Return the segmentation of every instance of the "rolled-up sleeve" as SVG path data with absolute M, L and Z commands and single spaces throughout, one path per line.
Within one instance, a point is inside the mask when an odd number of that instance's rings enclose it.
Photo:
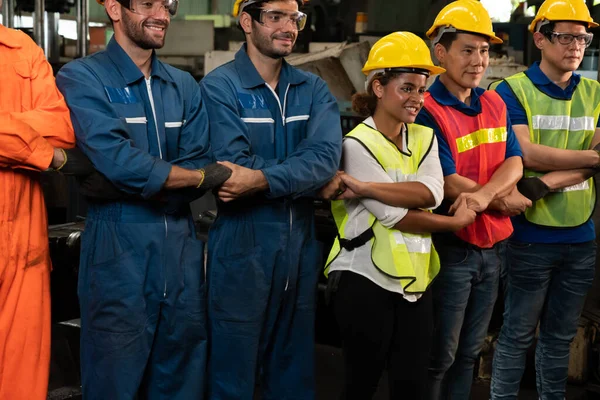
M 367 182 L 394 183 L 379 163 L 374 159 L 363 145 L 357 141 L 349 139 L 344 141 L 343 146 L 344 159 L 343 170 L 348 174 L 361 181 Z M 387 228 L 392 228 L 406 216 L 408 209 L 399 207 L 390 206 L 376 200 L 367 198 L 361 198 L 360 202 L 381 224 Z
M 105 176 L 117 187 L 127 193 L 140 195 L 145 198 L 150 198 L 160 192 L 172 168 L 171 164 L 135 147 L 129 137 L 126 124 L 118 115 L 106 95 L 102 84 L 93 71 L 81 62 L 75 61 L 63 67 L 57 76 L 57 86 L 64 96 L 71 112 L 71 117 L 77 140 L 78 146 L 91 161 L 96 169 Z
M 183 89 L 185 94 L 185 103 L 187 106 L 184 117 L 186 121 L 181 130 L 178 142 L 178 158 L 172 161 L 172 164 L 189 169 L 198 169 L 203 167 L 213 161 L 212 152 L 210 151 L 209 132 L 209 121 L 204 100 L 201 95 L 200 87 L 190 75 Z
M 270 190 L 267 196 L 273 198 L 291 196 L 295 198 L 303 196 L 320 188 L 334 176 L 339 166 L 342 148 L 341 144 L 342 136 L 339 110 L 336 100 L 331 94 L 326 84 L 322 79 L 315 77 L 313 92 L 313 102 L 309 120 L 307 126 L 306 138 L 302 140 L 292 154 L 279 164 L 270 166 L 262 169 L 269 184 Z

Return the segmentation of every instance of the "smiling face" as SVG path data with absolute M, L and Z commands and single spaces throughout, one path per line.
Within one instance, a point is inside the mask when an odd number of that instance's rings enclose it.
M 392 79 L 384 86 L 377 80 L 374 80 L 372 88 L 375 95 L 378 99 L 377 110 L 381 110 L 398 122 L 410 123 L 414 123 L 417 116 L 423 105 L 424 95 L 426 88 L 427 78 L 425 75 L 412 73 L 402 73 Z
M 162 9 L 156 14 L 152 16 L 146 16 L 135 13 L 126 8 L 122 6 L 122 20 L 121 18 L 123 32 L 133 43 L 144 50 L 159 49 L 164 46 L 166 35 L 170 22 L 170 15 L 166 10 Z
M 248 36 L 248 45 L 256 48 L 261 54 L 274 59 L 278 59 L 287 56 L 291 53 L 298 36 L 298 30 L 296 25 L 291 22 L 285 23 L 276 27 L 270 27 L 263 23 L 253 20 L 251 16 L 247 13 L 242 13 L 240 20 L 240 24 Z M 262 3 L 260 7 L 263 10 L 277 11 L 283 15 L 292 15 L 298 12 L 298 3 L 294 0 L 282 0 Z
M 450 45 L 446 47 L 441 44 L 436 44 L 435 49 L 435 56 L 446 70 L 446 78 L 451 80 L 454 84 L 464 89 L 471 89 L 477 87 L 483 77 L 489 63 L 489 39 L 485 37 L 473 34 L 465 33 L 458 33 L 456 38 Z

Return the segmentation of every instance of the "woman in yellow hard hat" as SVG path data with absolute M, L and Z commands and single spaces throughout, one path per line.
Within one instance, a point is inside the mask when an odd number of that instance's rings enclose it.
M 353 109 L 367 118 L 346 136 L 343 146 L 344 157 L 342 177 L 348 188 L 331 206 L 338 230 L 338 235 L 327 261 L 328 289 L 342 336 L 345 365 L 345 381 L 342 399 L 372 399 L 385 367 L 389 370 L 390 399 L 404 398 L 413 400 L 424 399 L 433 325 L 432 299 L 428 287 L 439 271 L 439 260 L 431 242 L 430 232 L 458 230 L 474 221 L 476 215 L 464 205 L 452 217 L 433 214 L 425 210 L 436 208 L 443 198 L 443 180 L 434 130 L 413 123 L 422 106 L 427 77 L 445 71 L 432 63 L 429 50 L 423 40 L 410 32 L 396 32 L 381 39 L 373 46 L 363 70 L 367 77 L 366 92 L 353 96 Z

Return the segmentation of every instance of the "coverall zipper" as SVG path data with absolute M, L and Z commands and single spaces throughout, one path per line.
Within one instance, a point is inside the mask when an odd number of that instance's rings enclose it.
M 160 158 L 163 159 L 163 155 L 160 141 L 158 125 L 152 89 L 151 86 L 151 77 L 145 80 L 153 114 L 157 141 L 158 145 L 159 153 Z M 164 269 L 164 262 L 163 264 L 164 288 L 163 294 L 163 298 L 166 298 L 167 294 L 167 284 L 166 277 Z M 163 215 L 164 222 L 165 228 L 165 238 L 169 237 L 168 236 L 168 225 L 166 215 Z
M 274 96 L 279 106 L 283 126 L 285 126 L 286 122 L 285 112 L 287 103 L 287 96 L 290 88 L 290 84 L 288 82 L 284 96 L 284 103 L 282 108 L 281 103 L 277 94 L 269 85 L 265 83 L 265 84 L 269 89 Z M 290 240 L 292 235 L 293 222 L 293 212 L 291 204 L 290 206 L 290 225 L 289 234 Z M 288 275 L 286 281 L 286 285 L 284 290 L 287 291 L 289 286 L 289 270 Z

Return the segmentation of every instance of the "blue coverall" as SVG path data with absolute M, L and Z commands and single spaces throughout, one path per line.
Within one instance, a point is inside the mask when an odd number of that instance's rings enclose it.
M 153 55 L 150 80 L 146 78 L 113 37 L 105 51 L 67 64 L 57 76 L 57 83 L 70 108 L 78 145 L 98 170 L 120 189 L 137 199 L 108 202 L 90 202 L 82 244 L 78 290 L 81 312 L 81 355 L 83 394 L 86 400 L 131 400 L 135 398 L 182 400 L 203 399 L 207 349 L 206 336 L 206 313 L 202 242 L 196 239 L 192 218 L 185 196 L 161 191 L 173 165 L 195 170 L 211 162 L 207 116 L 196 81 L 188 74 L 162 63 Z
M 208 398 L 212 400 L 252 400 L 256 375 L 261 376 L 263 399 L 309 400 L 315 398 L 314 377 L 314 324 L 317 280 L 323 266 L 321 246 L 315 237 L 313 206 L 314 193 L 334 176 L 340 161 L 342 136 L 338 106 L 323 80 L 312 74 L 295 69 L 284 61 L 276 91 L 267 86 L 248 57 L 245 46 L 236 55 L 235 60 L 213 71 L 201 81 L 202 92 L 209 116 L 211 144 L 216 159 L 225 160 L 263 172 L 269 184 L 269 191 L 218 206 L 218 217 L 210 231 L 207 280 L 208 284 L 209 350 Z

